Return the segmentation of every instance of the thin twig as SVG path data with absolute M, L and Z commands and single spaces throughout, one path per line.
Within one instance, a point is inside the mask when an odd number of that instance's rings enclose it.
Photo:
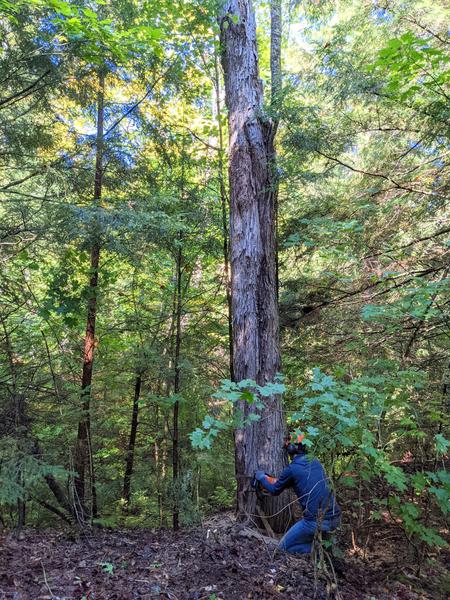
M 44 579 L 45 584 L 51 596 L 51 598 L 55 598 L 55 597 L 48 583 L 48 582 L 45 569 L 42 560 L 41 562 L 40 560 L 43 573 Z

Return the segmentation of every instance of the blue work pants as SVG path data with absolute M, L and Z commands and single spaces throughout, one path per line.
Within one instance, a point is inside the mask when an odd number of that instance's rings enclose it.
M 308 520 L 302 519 L 290 528 L 280 541 L 279 548 L 290 553 L 310 553 L 312 548 L 312 543 L 319 526 L 318 522 L 315 520 Z M 326 533 L 334 531 L 340 525 L 340 517 L 336 517 L 328 520 L 323 520 L 321 523 L 321 530 Z

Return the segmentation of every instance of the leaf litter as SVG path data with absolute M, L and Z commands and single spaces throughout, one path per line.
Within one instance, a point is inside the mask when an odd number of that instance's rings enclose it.
M 333 581 L 319 573 L 308 556 L 295 557 L 276 551 L 274 544 L 269 544 L 268 539 L 240 528 L 229 518 L 215 518 L 198 527 L 175 532 L 171 530 L 94 530 L 87 534 L 74 536 L 73 532 L 50 530 L 25 530 L 20 540 L 11 534 L 0 534 L 0 600 L 151 600 L 155 599 L 182 600 L 239 600 L 250 599 L 321 600 L 329 598 L 344 600 L 421 600 L 433 597 L 416 592 L 406 584 L 396 581 L 386 586 L 378 570 L 355 559 L 346 559 L 343 568 Z

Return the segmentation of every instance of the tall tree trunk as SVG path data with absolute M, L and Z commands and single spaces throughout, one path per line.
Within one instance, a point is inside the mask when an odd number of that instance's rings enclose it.
M 98 232 L 94 232 L 95 236 L 90 255 L 90 276 L 87 321 L 83 352 L 83 364 L 81 390 L 81 404 L 82 414 L 78 427 L 77 442 L 74 459 L 74 466 L 77 474 L 75 478 L 75 502 L 80 512 L 79 516 L 83 522 L 86 518 L 85 495 L 85 481 L 87 468 L 90 468 L 92 502 L 91 513 L 94 518 L 97 514 L 97 506 L 92 455 L 91 438 L 91 390 L 94 361 L 96 320 L 97 312 L 97 300 L 98 272 L 100 256 L 100 241 L 98 237 Z M 102 194 L 103 172 L 104 122 L 104 98 L 105 76 L 101 71 L 98 77 L 97 116 L 96 149 L 94 191 L 94 204 L 99 204 Z
M 274 154 L 274 124 L 262 116 L 262 85 L 259 79 L 255 19 L 252 2 L 248 0 L 226 0 L 220 20 L 222 55 L 229 126 L 230 163 L 229 168 L 230 192 L 230 227 L 234 368 L 234 374 L 237 381 L 249 378 L 262 385 L 273 381 L 280 367 L 279 330 L 276 285 L 275 203 L 270 162 Z M 235 432 L 235 451 L 237 486 L 237 516 L 243 520 L 253 520 L 256 513 L 256 495 L 252 492 L 250 484 L 254 471 L 259 468 L 277 474 L 286 465 L 282 447 L 284 428 L 281 399 L 276 395 L 265 399 L 266 406 L 262 419 Z M 271 520 L 272 527 L 283 532 L 289 518 L 287 511 L 282 511 Z M 265 510 L 270 515 L 276 514 L 284 503 L 279 497 L 268 500 Z M 246 415 L 254 409 L 243 401 L 238 407 Z
M 15 418 L 15 433 L 18 453 L 17 472 L 16 481 L 18 486 L 24 488 L 24 475 L 21 460 L 24 448 L 24 431 L 26 431 L 25 406 L 24 398 L 19 391 L 15 356 L 10 335 L 7 326 L 7 320 L 0 316 L 0 318 L 4 334 L 4 338 L 10 371 L 11 383 L 11 393 Z M 25 525 L 26 504 L 24 498 L 17 499 L 17 530 L 20 531 Z
M 161 487 L 163 494 L 167 489 L 167 481 L 168 459 L 168 450 L 169 428 L 168 418 L 166 414 L 162 413 L 163 425 L 163 437 L 161 443 L 161 451 L 162 455 L 161 460 Z M 162 493 L 161 497 L 160 514 L 160 527 L 168 527 L 168 520 L 167 515 L 164 509 L 164 496 Z
M 163 434 L 161 442 L 161 474 L 160 487 L 162 491 L 160 509 L 160 526 L 164 527 L 168 526 L 166 514 L 164 510 L 164 494 L 167 489 L 168 465 L 169 465 L 168 454 L 169 438 L 172 433 L 169 426 L 169 417 L 167 411 L 163 409 L 161 414 L 163 423 Z M 166 398 L 169 398 L 171 394 L 173 381 L 174 336 L 176 317 L 177 291 L 177 286 L 175 284 L 172 302 L 172 309 L 170 322 L 166 338 L 169 344 L 163 348 L 163 359 L 168 353 L 169 357 L 168 368 L 164 382 L 164 388 L 163 392 Z
M 217 55 L 215 52 L 215 81 L 214 79 L 216 109 L 217 117 L 219 146 L 218 153 L 218 163 L 219 185 L 221 202 L 222 216 L 223 254 L 227 305 L 228 327 L 229 362 L 230 378 L 234 382 L 233 351 L 232 309 L 230 266 L 229 248 L 228 213 L 228 199 L 226 191 L 224 175 L 224 160 L 225 154 L 220 95 L 220 75 Z
M 271 81 L 271 102 L 273 126 L 273 141 L 275 140 L 275 136 L 278 129 L 279 121 L 276 115 L 281 101 L 282 89 L 281 53 L 282 31 L 282 0 L 271 0 L 271 36 L 270 59 Z M 276 260 L 276 287 L 277 303 L 279 296 L 279 267 L 278 254 L 279 192 L 278 176 L 276 166 L 276 151 L 274 145 L 272 149 L 273 153 L 270 159 L 272 174 L 272 185 L 274 197 L 275 214 Z
M 180 231 L 178 238 L 178 247 L 176 263 L 176 303 L 175 336 L 174 369 L 174 395 L 178 394 L 180 390 L 180 360 L 181 338 L 181 320 L 182 298 L 182 288 L 181 284 L 182 272 L 182 235 Z M 176 400 L 173 410 L 173 452 L 172 457 L 174 501 L 173 508 L 173 530 L 179 530 L 179 463 L 180 459 L 179 454 L 179 401 Z
M 270 8 L 271 14 L 271 36 L 270 59 L 271 81 L 271 102 L 273 109 L 280 100 L 282 88 L 281 54 L 282 28 L 282 0 L 271 0 Z M 274 120 L 278 125 L 278 119 Z
M 156 490 L 158 503 L 159 519 L 160 525 L 161 527 L 163 516 L 162 493 L 162 476 L 161 453 L 161 445 L 159 435 L 160 430 L 159 407 L 156 403 L 155 408 L 155 429 L 154 454 L 154 458 L 156 477 Z M 158 397 L 160 394 L 160 384 L 158 382 L 156 393 Z
M 26 501 L 23 499 L 19 499 L 17 502 L 18 519 L 17 520 L 17 530 L 19 531 L 23 529 L 25 525 L 26 521 Z M 23 471 L 21 471 L 18 476 L 18 485 L 24 486 L 25 484 Z
M 26 450 L 27 425 L 27 421 L 25 413 L 25 397 L 17 390 L 14 384 L 15 406 L 15 420 L 16 430 L 18 433 L 18 443 L 20 455 L 22 455 Z M 17 524 L 17 528 L 19 531 L 25 526 L 26 514 L 26 499 L 24 497 L 18 499 L 17 504 L 18 517 Z M 17 484 L 25 490 L 25 474 L 21 463 L 19 459 L 17 478 Z
M 129 441 L 127 453 L 122 495 L 126 508 L 129 504 L 130 500 L 131 479 L 133 472 L 135 446 L 137 434 L 139 407 L 139 403 L 142 381 L 142 373 L 139 371 L 136 375 L 134 390 L 132 413 Z

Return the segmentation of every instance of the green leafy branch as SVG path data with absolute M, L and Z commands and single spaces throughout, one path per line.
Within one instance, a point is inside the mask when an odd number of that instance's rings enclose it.
M 258 385 L 255 381 L 249 379 L 236 382 L 222 379 L 220 389 L 211 396 L 218 400 L 225 400 L 228 405 L 234 407 L 232 415 L 221 419 L 208 415 L 203 419 L 202 426 L 195 429 L 190 435 L 191 442 L 194 448 L 201 449 L 211 449 L 214 439 L 222 432 L 238 428 L 244 428 L 259 420 L 266 404 L 261 399 L 275 395 L 282 394 L 287 390 L 282 381 L 282 376 L 278 375 L 274 381 L 263 386 Z M 244 411 L 237 403 L 244 402 L 252 408 L 251 412 Z

